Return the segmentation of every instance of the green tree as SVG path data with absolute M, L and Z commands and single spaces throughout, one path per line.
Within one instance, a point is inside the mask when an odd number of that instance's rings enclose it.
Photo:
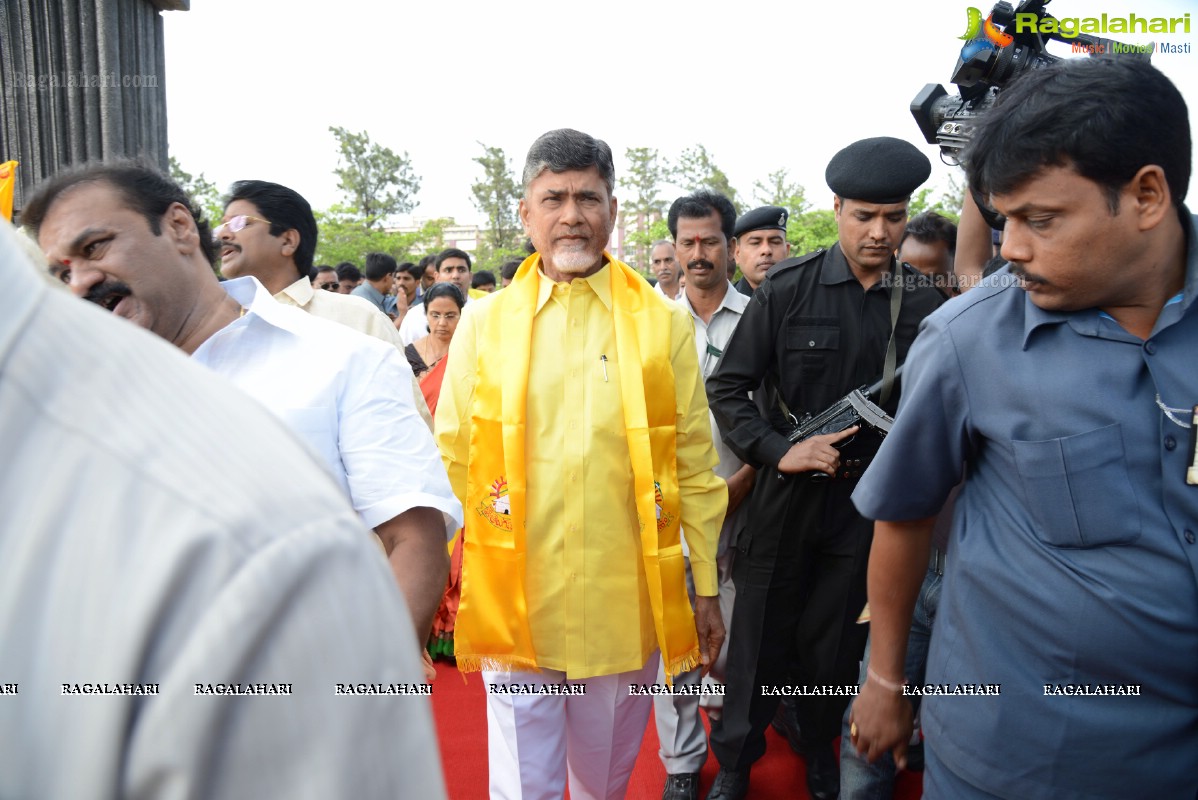
M 223 215 L 223 205 L 220 192 L 217 186 L 206 179 L 203 173 L 194 176 L 183 169 L 177 159 L 172 156 L 169 159 L 169 176 L 183 188 L 204 213 L 210 224 L 216 226 Z
M 619 179 L 619 186 L 632 194 L 623 198 L 621 209 L 625 221 L 632 229 L 627 231 L 626 240 L 635 250 L 630 264 L 643 271 L 648 267 L 648 247 L 655 239 L 652 230 L 653 224 L 661 219 L 667 205 L 660 195 L 661 184 L 670 178 L 670 169 L 656 149 L 646 147 L 626 148 L 625 155 L 628 165 L 624 176 Z
M 417 261 L 426 250 L 443 248 L 444 228 L 453 221 L 445 218 L 428 221 L 417 233 L 401 233 L 365 225 L 356 210 L 343 205 L 335 205 L 329 210 L 315 212 L 318 228 L 318 237 L 314 263 L 335 265 L 345 260 L 362 266 L 365 255 L 370 252 L 388 253 L 400 261 Z
M 727 176 L 714 162 L 704 145 L 700 144 L 683 151 L 673 171 L 672 180 L 687 191 L 694 191 L 700 189 L 709 189 L 725 196 L 736 205 L 738 193 L 731 185 Z
M 791 245 L 791 256 L 803 255 L 822 247 L 827 248 L 838 239 L 838 230 L 833 209 L 818 209 L 791 215 L 788 221 L 787 238 Z
M 372 142 L 366 132 L 356 133 L 331 125 L 330 130 L 337 140 L 339 151 L 338 167 L 333 171 L 338 177 L 339 187 L 345 194 L 348 208 L 357 214 L 366 226 L 381 228 L 384 220 L 391 215 L 410 212 L 416 205 L 414 198 L 420 189 L 421 179 L 413 172 L 407 151 L 400 155 L 388 148 Z
M 483 167 L 483 177 L 472 184 L 473 202 L 476 208 L 486 216 L 488 227 L 480 238 L 477 250 L 477 261 L 488 266 L 495 266 L 511 258 L 523 257 L 521 237 L 522 229 L 518 216 L 518 205 L 521 195 L 521 187 L 516 179 L 509 160 L 501 148 L 487 146 L 479 142 L 484 151 L 483 156 L 477 156 L 473 160 Z
M 754 183 L 754 200 L 759 205 L 771 205 L 786 208 L 792 215 L 804 213 L 810 206 L 805 197 L 805 190 L 803 185 L 788 181 L 788 170 L 783 168 L 769 174 L 764 182 L 759 180 Z
M 909 216 L 913 217 L 925 211 L 933 211 L 950 219 L 955 223 L 959 222 L 965 187 L 962 183 L 958 181 L 955 174 L 949 174 L 948 188 L 941 193 L 938 199 L 932 200 L 931 195 L 934 190 L 934 186 L 925 186 L 914 194 L 908 207 Z

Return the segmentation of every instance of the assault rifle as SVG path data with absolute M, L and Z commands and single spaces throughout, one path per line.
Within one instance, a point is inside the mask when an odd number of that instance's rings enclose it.
M 871 400 L 881 394 L 883 379 L 870 386 L 854 390 L 817 415 L 806 414 L 800 422 L 790 415 L 795 428 L 787 437 L 792 444 L 803 441 L 813 436 L 838 433 L 856 425 L 860 425 L 874 430 L 883 438 L 892 427 L 894 420 Z M 899 365 L 894 375 L 895 380 L 901 375 L 903 367 Z

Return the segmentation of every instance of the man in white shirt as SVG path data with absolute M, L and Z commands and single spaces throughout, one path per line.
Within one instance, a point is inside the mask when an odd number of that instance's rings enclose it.
M 726 197 L 704 189 L 674 201 L 667 219 L 675 244 L 670 246 L 671 259 L 677 254 L 675 270 L 682 269 L 687 279 L 679 301 L 691 315 L 695 325 L 695 342 L 700 367 L 704 380 L 713 372 L 750 299 L 734 290 L 728 279 L 732 233 L 737 211 Z M 662 800 L 697 800 L 700 770 L 707 759 L 707 736 L 699 712 L 701 700 L 712 718 L 721 712 L 723 698 L 713 694 L 709 696 L 691 695 L 655 696 L 654 705 L 660 748 L 659 755 L 668 774 Z M 720 533 L 716 559 L 720 612 L 726 629 L 730 628 L 735 591 L 731 571 L 737 536 L 745 526 L 747 506 L 743 503 L 755 481 L 755 470 L 741 461 L 723 442 L 714 419 L 710 417 L 712 437 L 720 461 L 713 471 L 728 483 L 728 508 Z M 727 651 L 726 639 L 707 681 L 723 681 Z M 674 682 L 679 685 L 699 685 L 700 669 L 681 674 Z
M 653 244 L 650 252 L 651 268 L 656 278 L 657 282 L 654 287 L 656 291 L 671 300 L 678 300 L 682 295 L 682 288 L 680 284 L 681 272 L 676 258 L 675 245 L 668 240 L 659 240 Z
M 6 456 L 0 487 L 5 524 L 0 525 L 0 696 L 0 755 L 0 797 L 114 799 L 136 797 L 445 797 L 428 699 L 419 695 L 419 656 L 406 630 L 407 608 L 378 551 L 331 481 L 273 415 L 157 338 L 49 287 L 17 248 L 11 227 L 0 221 L 0 264 L 4 264 L 6 291 L 0 294 L 0 444 Z M 356 682 L 417 689 L 368 697 L 338 696 L 337 683 Z
M 485 296 L 486 293 L 471 288 L 472 263 L 469 254 L 457 248 L 448 248 L 437 255 L 435 262 L 436 274 L 436 283 L 451 283 L 459 288 L 468 305 L 474 297 Z M 428 335 L 428 325 L 423 302 L 409 310 L 399 328 L 405 346 Z
M 348 294 L 316 291 L 307 277 L 311 268 L 318 235 L 317 224 L 309 203 L 295 191 L 279 184 L 257 180 L 241 180 L 232 185 L 218 232 L 222 275 L 227 278 L 253 276 L 281 303 L 298 307 L 317 317 L 331 320 L 391 344 L 402 354 L 404 343 L 391 320 L 368 300 Z M 431 430 L 432 419 L 418 385 L 413 377 L 413 401 L 421 417 Z M 269 239 L 251 223 L 255 219 L 270 220 L 266 228 Z M 249 221 L 243 227 L 239 219 L 244 216 Z
M 39 188 L 24 210 L 23 221 L 34 231 L 53 272 L 77 294 L 156 333 L 227 377 L 270 409 L 318 454 L 365 522 L 381 538 L 411 610 L 418 640 L 426 637 L 449 571 L 445 539 L 462 524 L 462 510 L 452 493 L 428 429 L 419 423 L 410 395 L 411 371 L 394 348 L 276 303 L 253 277 L 220 284 L 210 269 L 211 237 L 179 186 L 148 167 L 127 163 L 94 166 L 55 177 Z M 226 224 L 239 226 L 242 250 L 271 246 L 268 221 L 242 215 Z

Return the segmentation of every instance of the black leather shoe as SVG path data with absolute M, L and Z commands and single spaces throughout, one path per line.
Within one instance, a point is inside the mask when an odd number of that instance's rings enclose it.
M 808 744 L 805 749 L 806 770 L 808 791 L 813 800 L 834 800 L 838 797 L 840 785 L 839 764 L 831 744 L 821 745 Z
M 698 800 L 699 784 L 699 773 L 694 773 L 669 774 L 662 795 L 662 800 Z
M 742 800 L 747 796 L 749 785 L 750 769 L 732 770 L 721 767 L 705 800 Z
M 804 752 L 800 729 L 793 711 L 785 702 L 779 704 L 778 708 L 770 725 L 776 732 L 785 737 L 792 751 L 801 756 Z

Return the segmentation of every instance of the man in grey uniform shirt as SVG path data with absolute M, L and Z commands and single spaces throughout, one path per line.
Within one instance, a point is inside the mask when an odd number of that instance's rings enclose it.
M 695 345 L 703 378 L 712 374 L 748 303 L 748 298 L 734 289 L 727 279 L 732 228 L 736 220 L 736 209 L 726 197 L 705 189 L 674 200 L 667 219 L 679 259 L 675 268 L 684 271 L 688 281 L 678 300 L 691 315 L 695 325 Z M 660 746 L 659 756 L 668 773 L 662 800 L 695 800 L 698 796 L 700 770 L 707 759 L 707 735 L 698 711 L 703 704 L 711 718 L 720 715 L 727 648 L 725 640 L 703 690 L 712 694 L 682 694 L 654 697 L 654 711 Z M 745 527 L 747 507 L 744 502 L 755 481 L 755 469 L 746 465 L 722 442 L 713 416 L 711 422 L 714 445 L 720 460 L 714 471 L 728 483 L 729 505 L 721 528 L 717 552 L 717 568 L 720 612 L 726 628 L 730 623 L 736 590 L 730 573 L 738 534 Z M 697 668 L 675 678 L 674 686 L 691 687 L 688 691 L 699 691 L 701 670 Z M 687 569 L 688 589 L 693 597 L 694 586 L 688 563 Z M 664 683 L 664 668 L 659 674 L 659 682 Z
M 1000 686 L 1000 696 L 925 695 L 921 711 L 925 741 L 925 798 L 1045 800 L 1148 797 L 1193 798 L 1198 794 L 1198 478 L 1191 479 L 1195 409 L 1198 405 L 1198 233 L 1183 201 L 1190 179 L 1192 146 L 1185 102 L 1169 80 L 1143 60 L 1114 57 L 1066 60 L 1018 78 L 979 125 L 962 159 L 971 182 L 1007 220 L 1001 254 L 1012 266 L 928 317 L 908 359 L 900 414 L 852 499 L 864 516 L 877 521 L 869 565 L 872 649 L 867 678 L 852 709 L 850 733 L 857 750 L 871 760 L 890 749 L 901 767 L 912 714 L 903 690 L 903 658 L 913 603 L 928 562 L 931 518 L 963 475 L 925 681 L 935 686 Z

